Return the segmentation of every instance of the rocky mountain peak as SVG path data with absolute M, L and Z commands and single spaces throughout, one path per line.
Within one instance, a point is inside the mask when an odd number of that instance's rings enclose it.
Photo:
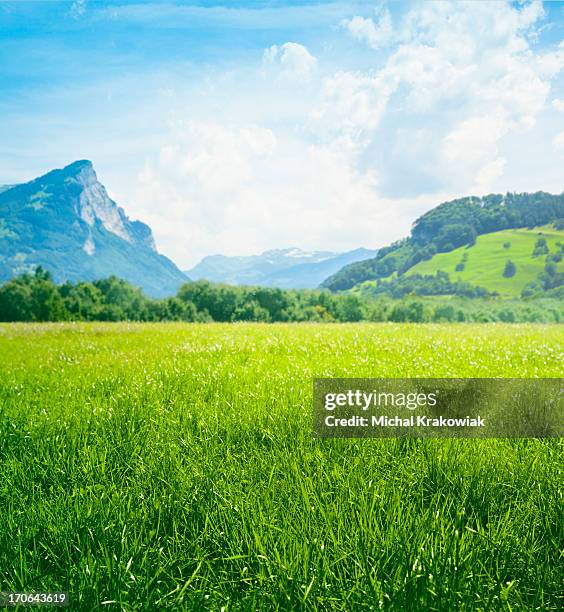
M 77 182 L 85 187 L 98 182 L 97 176 L 91 161 L 87 160 L 78 160 L 64 167 L 61 171 L 65 178 L 66 179 L 76 180 Z
M 32 271 L 38 264 L 51 271 L 57 281 L 93 279 L 115 274 L 142 287 L 152 295 L 172 294 L 181 283 L 186 281 L 186 277 L 169 259 L 157 253 L 151 229 L 140 221 L 132 221 L 108 194 L 105 187 L 98 179 L 92 163 L 87 160 L 79 160 L 59 169 L 51 171 L 31 181 L 0 191 L 0 231 L 4 239 L 0 243 L 0 282 L 16 274 Z

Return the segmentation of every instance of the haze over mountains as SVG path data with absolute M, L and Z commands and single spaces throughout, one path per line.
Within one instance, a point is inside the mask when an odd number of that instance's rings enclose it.
M 194 280 L 204 279 L 214 282 L 238 285 L 254 285 L 292 289 L 317 288 L 323 281 L 346 265 L 368 259 L 376 256 L 377 251 L 361 248 L 343 253 L 322 251 L 306 252 L 294 247 L 289 249 L 268 250 L 259 255 L 245 256 L 234 256 L 214 255 L 203 258 L 201 262 L 185 273 Z
M 60 170 L 54 170 L 28 183 L 0 188 L 0 282 L 19 274 L 32 271 L 39 265 L 50 271 L 57 282 L 89 280 L 116 275 L 140 287 L 148 294 L 157 297 L 174 293 L 187 278 L 171 260 L 157 252 L 151 229 L 142 222 L 130 220 L 125 213 L 108 195 L 105 188 L 98 180 L 91 161 L 82 160 L 73 163 Z

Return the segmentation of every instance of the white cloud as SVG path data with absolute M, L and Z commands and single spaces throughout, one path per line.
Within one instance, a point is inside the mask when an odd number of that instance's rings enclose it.
M 465 167 L 479 165 L 482 160 L 497 153 L 497 144 L 500 138 L 507 130 L 507 124 L 502 116 L 491 115 L 493 116 L 481 116 L 469 118 L 457 126 L 444 138 L 444 146 L 443 153 L 446 161 Z
M 396 87 L 396 83 L 381 76 L 373 76 L 361 73 L 345 72 L 338 72 L 323 79 L 321 92 L 322 96 L 319 106 L 312 112 L 312 119 L 319 134 L 335 138 L 352 138 L 360 143 L 365 139 L 366 133 L 376 128 L 381 121 L 391 95 Z
M 393 29 L 391 16 L 388 10 L 384 10 L 376 23 L 370 18 L 365 18 L 360 16 L 356 16 L 350 19 L 346 19 L 341 22 L 342 26 L 347 29 L 354 38 L 367 44 L 374 49 L 378 49 L 384 46 L 390 42 L 393 36 Z
M 397 180 L 402 168 L 409 162 L 417 174 L 426 173 L 429 185 L 463 193 L 471 189 L 486 190 L 499 186 L 510 163 L 500 152 L 508 136 L 530 131 L 545 108 L 553 79 L 564 67 L 564 45 L 537 53 L 533 46 L 544 11 L 539 1 L 516 8 L 508 3 L 459 2 L 422 2 L 408 12 L 398 24 L 386 60 L 372 71 L 338 73 L 326 79 L 325 91 L 331 94 L 315 117 L 333 117 L 332 128 L 350 136 L 355 129 L 358 141 L 373 153 L 382 147 L 378 143 L 379 132 L 393 142 L 393 155 L 382 158 L 383 187 Z M 398 144 L 406 129 L 418 133 L 431 126 L 432 137 L 426 139 L 429 147 L 416 156 L 413 147 L 405 148 L 403 154 Z M 367 41 L 376 26 L 371 20 L 356 17 L 346 22 L 347 29 L 353 36 Z M 390 44 L 391 34 L 385 41 Z
M 185 268 L 209 253 L 245 254 L 275 247 L 296 246 L 311 249 L 346 249 L 361 245 L 378 246 L 405 235 L 416 215 L 445 199 L 490 191 L 561 190 L 560 170 L 550 140 L 558 150 L 564 143 L 563 132 L 555 138 L 546 125 L 550 98 L 555 109 L 564 110 L 563 95 L 553 89 L 564 62 L 562 45 L 537 50 L 535 42 L 544 13 L 540 3 L 516 7 L 507 3 L 467 3 L 423 2 L 408 10 L 387 34 L 385 11 L 377 22 L 354 17 L 345 22 L 348 33 L 380 50 L 378 55 L 366 50 L 359 70 L 339 67 L 339 62 L 318 61 L 304 45 L 290 42 L 265 49 L 261 66 L 231 75 L 232 82 L 222 76 L 207 79 L 199 100 L 190 98 L 191 119 L 175 122 L 161 144 L 158 156 L 148 161 L 139 181 L 137 192 L 128 199 L 136 204 L 136 214 L 153 226 L 159 246 Z
M 287 42 L 280 46 L 274 45 L 265 50 L 263 57 L 264 64 L 269 67 L 276 67 L 280 72 L 281 76 L 286 77 L 302 79 L 310 77 L 316 68 L 317 60 L 308 50 L 305 46 L 292 42 Z
M 503 157 L 496 157 L 493 160 L 481 165 L 475 176 L 474 184 L 470 190 L 472 194 L 484 195 L 492 191 L 492 187 L 499 178 L 503 176 L 507 160 Z
M 382 207 L 376 192 L 377 178 L 372 171 L 362 172 L 355 168 L 347 151 L 335 146 L 315 145 L 285 138 L 278 140 L 270 130 L 254 126 L 233 128 L 219 123 L 200 125 L 187 122 L 173 125 L 168 143 L 161 148 L 158 158 L 141 172 L 135 197 L 138 214 L 154 228 L 160 247 L 182 265 L 188 266 L 204 255 L 214 253 L 244 254 L 258 252 L 271 247 L 296 244 L 320 249 L 330 243 L 336 249 L 348 249 L 353 244 L 373 245 L 379 240 L 383 244 L 387 238 L 377 230 L 399 221 L 407 231 L 411 217 L 406 211 L 398 213 L 393 207 Z

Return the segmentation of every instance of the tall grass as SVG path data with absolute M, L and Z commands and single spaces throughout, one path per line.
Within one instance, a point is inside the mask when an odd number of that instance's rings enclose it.
M 316 440 L 311 433 L 311 376 L 532 376 L 562 376 L 563 327 L 552 326 L 299 325 L 51 324 L 0 326 L 0 591 L 70 591 L 71 609 L 300 610 L 496 610 L 562 609 L 563 489 L 563 443 L 559 440 Z

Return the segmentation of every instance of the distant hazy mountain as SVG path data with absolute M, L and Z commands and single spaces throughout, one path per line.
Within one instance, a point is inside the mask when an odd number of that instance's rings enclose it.
M 54 170 L 28 183 L 0 188 L 0 281 L 4 281 L 20 273 L 33 271 L 38 264 L 50 271 L 57 282 L 87 280 L 116 275 L 140 287 L 150 295 L 157 296 L 172 294 L 187 278 L 172 261 L 157 252 L 151 230 L 146 224 L 131 220 L 108 196 L 104 187 L 98 180 L 91 161 L 76 161 L 61 170 Z
M 206 257 L 192 269 L 185 272 L 193 279 L 205 279 L 210 281 L 238 285 L 255 285 L 284 288 L 315 288 L 326 278 L 348 264 L 376 256 L 376 251 L 361 248 L 345 253 L 325 252 L 306 252 L 296 248 L 287 249 L 269 250 L 259 255 L 249 256 L 233 256 L 215 255 Z

